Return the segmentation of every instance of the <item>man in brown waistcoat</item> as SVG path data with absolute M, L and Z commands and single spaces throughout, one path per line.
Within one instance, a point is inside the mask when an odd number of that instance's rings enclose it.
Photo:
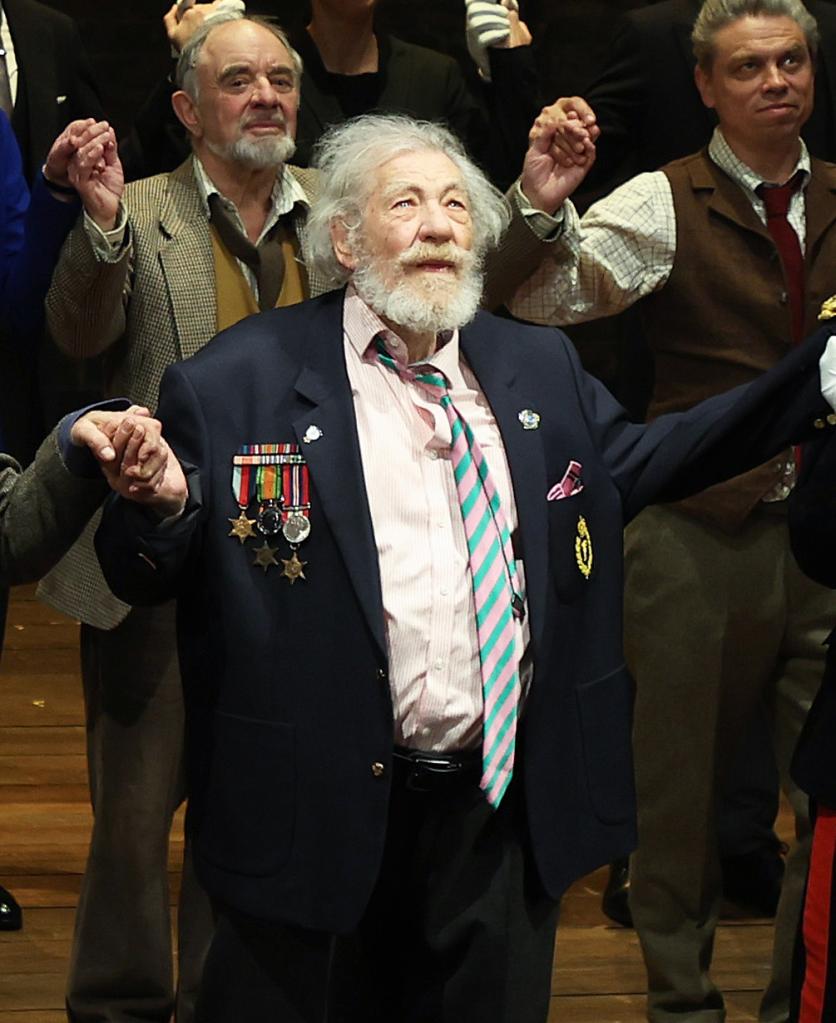
M 836 167 L 809 157 L 799 133 L 812 108 L 817 25 L 799 0 L 706 0 L 693 29 L 697 87 L 720 123 L 706 149 L 654 172 L 638 175 L 579 217 L 566 199 L 592 165 L 597 129 L 592 121 L 539 119 L 521 185 L 531 229 L 554 240 L 540 266 L 515 295 L 511 310 L 526 320 L 565 324 L 615 313 L 638 301 L 655 361 L 655 386 L 648 415 L 681 409 L 765 371 L 814 327 L 821 304 L 836 288 Z M 794 452 L 679 504 L 646 510 L 626 532 L 626 648 L 637 685 L 634 735 L 639 811 L 639 847 L 631 863 L 630 905 L 648 969 L 648 1017 L 652 1022 L 724 1020 L 723 998 L 708 974 L 722 891 L 715 825 L 715 802 L 741 733 L 761 698 L 771 709 L 776 753 L 800 839 L 790 856 L 776 922 L 772 979 L 760 1006 L 761 1021 L 787 1021 L 790 960 L 810 842 L 805 800 L 786 774 L 791 753 L 823 669 L 824 641 L 836 611 L 835 595 L 802 576 L 790 554 L 784 505 L 797 473 Z
M 223 328 L 262 308 L 293 303 L 323 289 L 296 258 L 298 228 L 307 214 L 314 177 L 285 163 L 292 156 L 301 63 L 281 32 L 257 20 L 228 15 L 203 25 L 184 49 L 178 65 L 175 110 L 192 137 L 193 156 L 176 171 L 124 186 L 117 156 L 110 151 L 104 173 L 80 166 L 78 187 L 88 213 L 68 237 L 47 302 L 51 334 L 63 350 L 80 359 L 107 352 L 108 391 L 156 408 L 158 383 L 167 365 L 195 353 Z M 153 1020 L 168 1023 L 174 1006 L 167 866 L 171 818 L 185 795 L 182 771 L 183 711 L 174 637 L 174 606 L 130 609 L 107 590 L 90 543 L 92 527 L 44 584 L 42 597 L 81 621 L 82 669 L 87 710 L 89 771 L 95 822 L 78 912 L 67 999 L 71 1021 Z M 180 986 L 177 1019 L 188 1022 L 211 925 L 209 908 L 192 877 L 187 854 L 180 905 Z

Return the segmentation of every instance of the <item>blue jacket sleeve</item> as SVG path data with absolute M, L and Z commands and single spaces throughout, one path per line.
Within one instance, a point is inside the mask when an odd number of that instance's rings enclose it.
M 25 339 L 40 329 L 43 322 L 45 297 L 64 240 L 78 217 L 81 204 L 76 200 L 67 202 L 54 197 L 49 191 L 41 173 L 37 175 L 30 198 L 23 175 L 19 149 L 8 119 L 0 113 L 0 172 L 2 184 L 0 203 L 0 316 L 13 338 Z

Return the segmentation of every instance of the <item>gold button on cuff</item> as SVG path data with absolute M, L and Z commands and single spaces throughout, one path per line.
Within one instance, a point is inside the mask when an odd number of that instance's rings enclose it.
M 824 429 L 826 424 L 824 420 L 818 417 L 813 423 L 814 428 L 819 429 Z
M 831 426 L 836 425 L 836 413 L 831 413 L 827 415 L 826 420 L 827 424 Z
M 383 776 L 385 772 L 385 768 L 383 764 L 379 762 L 374 762 L 371 766 L 371 770 L 374 777 L 379 778 Z

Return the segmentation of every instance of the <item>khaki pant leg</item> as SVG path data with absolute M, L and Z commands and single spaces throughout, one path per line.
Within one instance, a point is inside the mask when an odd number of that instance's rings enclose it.
M 175 1005 L 168 880 L 168 844 L 173 815 L 184 798 L 183 744 L 184 710 L 176 648 L 173 603 L 156 608 L 137 608 L 113 631 L 82 627 L 82 667 L 87 717 L 89 778 L 94 817 L 89 853 L 78 907 L 67 994 L 68 1017 L 74 1023 L 150 1020 L 168 1023 Z M 208 901 L 195 883 L 184 884 L 180 912 L 180 929 L 206 929 L 209 918 Z M 194 984 L 212 933 L 192 933 L 186 943 L 190 961 L 182 963 L 184 975 Z M 187 1023 L 192 1001 L 188 999 L 180 1021 Z
M 715 820 L 717 794 L 742 732 L 773 673 L 783 633 L 783 574 L 776 558 L 774 522 L 756 516 L 737 536 L 730 537 L 675 510 L 659 507 L 646 510 L 627 530 L 625 625 L 626 654 L 637 683 L 634 737 L 640 844 L 631 864 L 631 908 L 648 970 L 648 1018 L 655 1023 L 689 1020 L 714 1023 L 724 1018 L 723 998 L 708 975 L 721 896 L 721 878 Z

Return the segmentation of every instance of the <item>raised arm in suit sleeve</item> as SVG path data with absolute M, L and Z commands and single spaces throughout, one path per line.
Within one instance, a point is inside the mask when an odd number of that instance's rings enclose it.
M 810 439 L 828 426 L 827 416 L 832 410 L 822 396 L 818 364 L 831 330 L 822 328 L 770 370 L 752 382 L 706 400 L 684 412 L 663 415 L 648 424 L 634 424 L 602 384 L 584 371 L 574 350 L 569 354 L 584 414 L 609 473 L 621 495 L 625 523 L 649 504 L 681 499 L 756 466 L 793 443 Z
M 788 521 L 793 552 L 802 570 L 809 576 L 823 585 L 836 588 L 836 438 L 829 432 L 813 443 L 803 448 L 801 477 L 788 502 Z
M 187 479 L 189 494 L 185 509 L 178 518 L 160 520 L 152 509 L 145 509 L 114 495 L 105 505 L 101 523 L 95 537 L 96 552 L 106 581 L 113 594 L 130 605 L 141 606 L 160 603 L 176 596 L 192 550 L 198 544 L 209 501 L 208 489 L 210 456 L 207 446 L 204 414 L 191 385 L 176 363 L 167 369 L 162 379 L 157 417 L 163 422 L 167 441 L 183 467 Z
M 105 259 L 93 244 L 91 233 L 82 216 L 66 240 L 46 299 L 47 326 L 58 347 L 72 358 L 87 358 L 104 352 L 123 335 L 126 323 L 126 309 L 130 291 L 131 235 L 128 223 L 123 244 L 111 259 Z

